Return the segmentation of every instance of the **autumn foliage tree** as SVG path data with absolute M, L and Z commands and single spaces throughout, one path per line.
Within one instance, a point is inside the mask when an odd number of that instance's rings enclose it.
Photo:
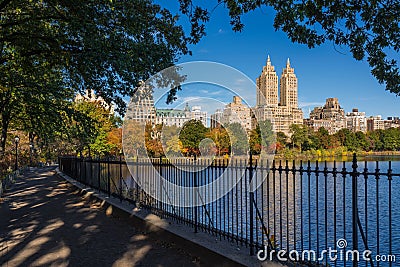
M 202 140 L 206 137 L 206 133 L 208 132 L 208 129 L 203 125 L 201 121 L 197 120 L 191 120 L 187 122 L 186 122 L 182 128 L 180 132 L 179 138 L 182 143 L 183 149 L 185 149 L 185 155 L 188 156 L 196 155 L 200 155 L 199 149 L 199 145 Z
M 116 104 L 116 112 L 124 113 L 126 104 L 122 97 L 133 95 L 140 81 L 146 80 L 153 74 L 165 68 L 172 66 L 180 55 L 188 53 L 187 44 L 190 38 L 186 36 L 175 15 L 150 0 L 91 0 L 82 2 L 51 0 L 18 1 L 2 0 L 0 4 L 0 73 L 0 123 L 1 127 L 0 144 L 0 156 L 6 151 L 7 137 L 10 130 L 20 130 L 42 143 L 48 143 L 68 128 L 69 120 L 77 120 L 71 105 L 74 95 L 78 92 L 82 93 L 89 88 L 108 102 Z M 102 150 L 107 144 L 107 135 L 102 134 L 92 148 L 102 154 L 106 152 Z M 172 88 L 173 95 L 177 88 Z
M 75 111 L 73 116 L 66 128 L 67 132 L 66 138 L 70 141 L 71 147 L 81 155 L 90 156 L 96 156 L 103 157 L 107 155 L 117 155 L 121 146 L 121 129 L 119 129 L 119 120 L 98 102 L 91 102 L 82 100 L 74 103 L 73 107 Z M 119 133 L 118 137 L 114 136 Z
M 205 136 L 213 141 L 216 147 L 216 156 L 220 156 L 231 153 L 230 152 L 230 139 L 229 134 L 225 127 L 219 127 L 215 128 L 212 128 Z

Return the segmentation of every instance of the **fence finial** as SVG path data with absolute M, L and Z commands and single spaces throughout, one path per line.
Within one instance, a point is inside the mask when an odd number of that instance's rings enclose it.
M 357 162 L 357 155 L 354 151 L 353 155 L 352 166 L 354 172 L 356 172 L 358 167 Z

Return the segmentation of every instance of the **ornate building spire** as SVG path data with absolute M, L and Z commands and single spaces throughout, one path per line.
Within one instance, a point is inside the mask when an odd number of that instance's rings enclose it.
M 286 68 L 290 68 L 290 59 L 289 58 L 287 59 Z
M 267 66 L 271 66 L 271 62 L 269 54 L 267 58 L 267 63 L 266 64 Z
M 190 110 L 190 108 L 187 101 L 184 109 L 184 111 L 185 111 L 189 112 Z

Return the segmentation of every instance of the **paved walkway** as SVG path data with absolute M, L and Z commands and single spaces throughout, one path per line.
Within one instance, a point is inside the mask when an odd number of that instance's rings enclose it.
M 6 192 L 5 198 L 0 205 L 0 266 L 125 266 L 200 266 L 199 260 L 173 244 L 164 242 L 142 233 L 134 228 L 124 219 L 107 217 L 103 208 L 93 204 L 85 202 L 69 184 L 54 174 L 54 167 L 30 170 L 21 178 L 17 182 L 10 191 Z

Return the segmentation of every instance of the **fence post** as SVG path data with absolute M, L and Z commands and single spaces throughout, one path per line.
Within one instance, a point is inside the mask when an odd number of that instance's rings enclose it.
M 93 162 L 91 157 L 89 158 L 90 162 L 90 184 L 89 184 L 92 188 L 94 184 L 93 177 L 94 179 L 93 174 Z
M 160 186 L 159 191 L 160 189 L 159 196 L 159 208 L 158 206 L 159 211 L 158 211 L 161 216 L 160 216 L 161 218 L 163 209 L 162 204 L 163 198 L 162 193 L 163 187 L 162 166 L 162 155 L 160 155 L 159 160 L 159 173 L 160 177 L 159 182 L 160 182 Z
M 197 189 L 198 185 L 197 168 L 196 169 L 197 159 L 196 154 L 194 154 L 194 164 L 195 168 L 194 173 L 194 192 L 193 190 L 194 198 L 194 215 L 195 229 L 195 233 L 198 233 L 198 203 L 197 199 L 198 197 L 198 193 Z
M 84 172 L 84 178 L 85 176 L 84 181 L 83 183 L 87 185 L 87 165 L 86 167 L 87 163 L 86 165 L 87 161 L 86 163 L 86 158 L 83 158 Z
M 358 177 L 357 166 L 358 168 L 357 162 L 356 153 L 353 154 L 352 169 L 352 235 L 353 251 L 358 251 L 358 229 L 357 225 L 358 215 L 358 202 L 357 204 L 358 198 L 357 181 Z M 358 265 L 358 261 L 357 259 L 353 259 L 353 267 L 357 267 Z
M 122 181 L 123 177 L 122 170 L 122 158 L 120 153 L 119 162 L 119 171 L 120 175 L 119 184 L 119 188 L 120 202 L 122 202 L 123 195 L 121 194 L 123 194 L 122 191 Z
M 98 190 L 101 191 L 101 162 L 99 158 L 98 161 Z
M 74 176 L 75 180 L 78 180 L 78 159 L 76 156 L 74 159 L 75 168 L 74 172 L 75 178 Z
M 82 171 L 83 173 L 82 169 L 83 171 L 83 166 L 82 161 L 83 163 L 82 155 L 79 159 L 78 164 L 79 162 L 79 171 L 78 180 L 79 182 L 83 182 L 82 179 L 83 181 L 82 177 L 83 177 Z
M 138 185 L 139 177 L 139 158 L 137 154 L 136 163 L 136 182 L 135 180 L 136 186 L 136 206 L 138 207 L 140 202 L 139 199 L 140 195 L 139 194 L 139 183 Z
M 250 191 L 249 195 L 250 201 L 250 205 L 249 209 L 250 213 L 250 238 L 250 245 L 249 243 L 250 249 L 250 255 L 253 256 L 254 254 L 254 221 L 253 223 L 254 217 L 254 210 L 253 203 L 254 193 L 250 187 L 250 186 L 249 187 Z M 250 151 L 249 168 L 249 186 L 251 184 L 253 173 L 253 164 L 252 166 L 253 159 L 252 154 Z
M 108 157 L 107 162 L 107 187 L 108 195 L 110 198 L 111 194 L 111 188 L 110 173 L 110 161 Z

